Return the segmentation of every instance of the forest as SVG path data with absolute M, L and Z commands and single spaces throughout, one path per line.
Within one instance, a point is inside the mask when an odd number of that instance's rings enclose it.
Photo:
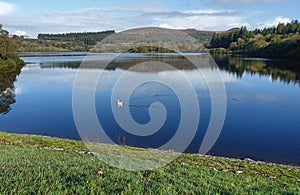
M 10 109 L 10 105 L 15 102 L 14 97 L 14 87 L 13 83 L 16 79 L 17 75 L 20 73 L 21 69 L 24 65 L 24 63 L 14 52 L 13 42 L 9 38 L 9 34 L 7 30 L 2 29 L 2 25 L 0 23 L 0 113 L 7 113 Z
M 108 30 L 110 31 L 96 32 L 90 32 L 76 33 L 72 33 L 54 34 L 38 34 L 38 39 L 41 40 L 49 40 L 68 41 L 73 41 L 80 42 L 87 45 L 95 45 L 100 41 L 106 37 L 110 35 L 115 33 L 115 31 L 113 30 Z
M 115 31 L 105 31 L 101 32 L 91 32 L 73 33 L 51 34 L 39 34 L 37 39 L 28 39 L 23 37 L 19 37 L 14 35 L 11 39 L 12 39 L 15 50 L 19 52 L 56 52 L 79 51 L 89 51 L 95 45 L 103 39 L 108 36 L 115 33 Z
M 252 57 L 258 57 L 281 58 L 300 58 L 300 23 L 296 20 L 286 24 L 281 23 L 276 26 L 278 27 L 272 27 L 261 29 L 256 29 L 252 31 L 248 31 L 246 27 L 237 28 L 224 32 L 219 33 L 215 33 L 211 41 L 210 45 L 210 49 L 211 53 L 240 55 Z
M 14 48 L 12 40 L 9 37 L 9 32 L 3 29 L 2 30 L 2 26 L 0 23 L 0 68 L 2 69 L 5 67 L 16 67 L 21 66 L 23 65 L 23 61 L 19 59 L 19 58 L 14 52 Z

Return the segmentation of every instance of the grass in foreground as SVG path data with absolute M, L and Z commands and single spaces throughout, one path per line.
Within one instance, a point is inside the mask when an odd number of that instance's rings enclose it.
M 37 136 L 21 135 L 5 133 L 0 132 L 0 194 L 13 193 L 27 194 L 32 193 L 77 194 L 101 194 L 108 193 L 133 194 L 215 194 L 299 194 L 300 190 L 300 168 L 290 166 L 270 164 L 248 160 L 241 160 L 215 157 L 184 154 L 172 162 L 163 167 L 150 171 L 141 171 L 137 172 L 121 170 L 107 165 L 101 161 L 91 153 L 84 153 L 88 150 L 82 142 L 70 140 Z M 107 153 L 116 152 L 117 148 L 135 151 L 145 150 L 127 147 L 121 147 L 110 145 L 103 145 L 106 149 L 102 151 Z

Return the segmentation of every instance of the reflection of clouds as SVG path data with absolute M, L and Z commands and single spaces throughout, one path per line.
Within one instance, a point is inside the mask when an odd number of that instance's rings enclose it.
M 14 92 L 17 96 L 18 95 L 24 93 L 24 89 L 22 87 L 16 86 Z
M 252 99 L 265 102 L 269 102 L 278 100 L 280 97 L 278 95 L 274 95 L 269 93 L 258 93 L 254 94 L 244 93 L 234 93 L 228 98 L 234 101 L 239 101 L 248 99 Z
M 69 87 L 73 85 L 73 81 L 75 76 L 76 70 L 72 69 L 59 69 L 61 68 L 55 69 L 42 69 L 36 66 L 30 67 L 32 66 L 26 67 L 26 68 L 22 70 L 22 74 L 20 75 L 18 79 L 18 83 L 27 83 L 39 85 L 47 85 L 52 86 L 50 85 L 60 86 L 64 86 Z
M 202 68 L 204 69 L 185 70 L 178 70 L 192 83 L 198 83 L 199 81 L 203 81 L 203 79 L 201 75 L 201 73 L 204 74 L 212 74 L 210 75 L 222 74 L 219 76 L 221 76 L 224 83 L 228 83 L 233 81 L 235 78 L 234 76 L 224 72 L 220 72 L 214 69 L 206 68 Z M 177 78 L 172 76 L 176 74 L 175 73 L 174 71 L 162 71 L 164 72 L 159 72 L 158 75 L 162 77 L 167 77 L 172 78 L 175 82 Z M 213 80 L 212 78 L 211 82 L 217 82 L 217 80 Z M 200 79 L 199 77 L 200 75 Z
M 39 63 L 51 63 L 58 62 L 70 62 L 70 56 L 39 56 L 35 57 L 21 57 L 22 61 L 23 60 L 27 63 L 32 63 L 30 64 Z M 84 58 L 84 56 L 72 56 L 72 62 L 81 62 Z M 37 55 L 38 55 L 37 51 L 36 54 Z
M 62 87 L 73 87 L 75 77 L 77 73 L 77 69 L 57 68 L 53 68 L 49 69 L 45 68 L 41 69 L 38 65 L 27 65 L 22 71 L 22 73 L 18 79 L 19 83 L 29 83 L 37 85 L 44 85 Z M 182 82 L 181 79 L 176 76 L 177 75 L 176 71 L 147 72 L 140 72 L 126 71 L 122 69 L 117 69 L 113 70 L 104 70 L 101 79 L 101 83 L 98 83 L 96 90 L 111 90 L 114 86 L 115 82 L 120 78 L 120 76 L 125 73 L 131 76 L 121 81 L 129 87 L 135 84 L 135 81 L 141 78 L 146 78 L 153 81 L 159 80 L 163 78 L 167 78 L 170 79 L 180 87 Z M 179 70 L 183 75 L 191 84 L 197 88 L 205 88 L 205 82 L 201 76 L 200 72 L 196 69 L 192 70 Z M 89 80 L 89 75 L 92 75 L 102 70 L 97 69 L 90 69 L 82 70 L 79 71 L 83 71 L 86 73 L 87 77 L 85 81 L 81 81 L 80 86 L 82 89 L 89 90 L 94 90 Z M 225 83 L 231 82 L 234 78 L 233 76 L 225 73 L 221 73 L 222 78 Z M 204 72 L 210 72 L 214 73 L 215 70 L 208 69 Z M 21 94 L 21 87 L 19 92 Z M 209 82 L 213 82 L 213 79 Z
M 260 93 L 262 94 L 257 94 L 253 96 L 253 98 L 261 101 L 273 101 L 278 99 L 278 96 L 275 96 L 271 94 L 265 93 Z

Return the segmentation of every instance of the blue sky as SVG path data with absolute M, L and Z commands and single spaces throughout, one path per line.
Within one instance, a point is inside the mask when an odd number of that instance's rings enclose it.
M 226 30 L 235 27 L 246 26 L 250 29 L 259 28 L 275 25 L 281 22 L 285 23 L 296 19 L 300 20 L 299 12 L 300 4 L 300 0 L 193 0 L 183 0 L 179 1 L 171 0 L 123 0 L 121 1 L 97 0 L 14 0 L 0 0 L 0 22 L 10 33 L 20 35 L 27 35 L 30 37 L 36 37 L 38 33 L 54 33 L 73 32 L 94 31 L 113 30 L 120 31 L 132 28 L 151 26 L 178 29 L 194 28 L 201 30 Z

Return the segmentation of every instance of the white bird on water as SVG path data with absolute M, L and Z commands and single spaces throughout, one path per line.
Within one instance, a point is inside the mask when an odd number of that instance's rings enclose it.
M 117 102 L 118 108 L 123 107 L 123 102 L 118 99 Z

